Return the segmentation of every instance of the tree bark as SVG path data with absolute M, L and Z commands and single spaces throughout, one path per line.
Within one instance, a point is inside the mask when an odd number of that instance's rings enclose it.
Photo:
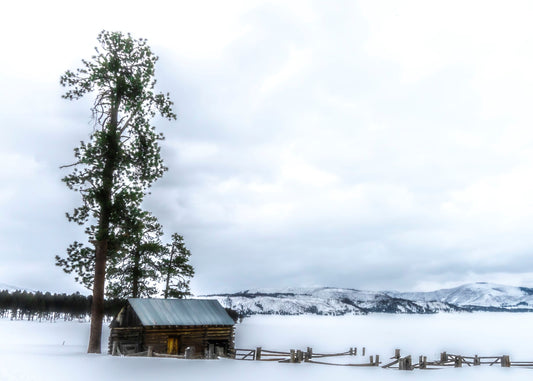
M 107 250 L 108 243 L 107 239 L 102 241 L 97 241 L 95 251 L 95 270 L 93 290 L 93 295 L 91 309 L 91 320 L 89 344 L 88 349 L 88 353 L 101 353 L 101 340 L 104 311 L 104 299 L 105 277 Z
M 170 286 L 170 276 L 171 278 L 170 269 L 168 268 L 164 268 L 164 271 L 166 271 L 166 278 L 164 295 L 164 299 L 167 299 L 168 297 Z M 172 261 L 174 253 L 171 251 L 170 257 L 169 264 L 173 262 Z M 174 250 L 173 248 L 170 250 Z
M 134 252 L 134 265 L 133 269 L 132 290 L 132 297 L 134 298 L 138 298 L 139 296 L 139 279 L 141 275 L 140 270 L 140 252 L 138 248 L 136 248 Z

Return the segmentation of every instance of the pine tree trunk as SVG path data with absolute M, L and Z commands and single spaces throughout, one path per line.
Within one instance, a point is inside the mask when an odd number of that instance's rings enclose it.
M 114 182 L 113 176 L 117 165 L 117 157 L 119 153 L 119 136 L 117 135 L 118 113 L 118 107 L 121 98 L 117 97 L 116 106 L 112 108 L 106 136 L 106 149 L 104 157 L 105 162 L 102 177 L 102 184 L 99 203 L 100 203 L 100 213 L 96 235 L 95 260 L 95 270 L 93 288 L 93 297 L 91 311 L 91 326 L 88 353 L 101 353 L 101 338 L 104 313 L 104 305 L 105 277 L 111 214 L 113 209 L 112 191 Z
M 107 240 L 96 242 L 95 259 L 95 270 L 91 311 L 91 320 L 89 344 L 88 349 L 88 353 L 101 353 L 101 340 L 104 311 L 104 297 L 105 277 L 105 273 L 107 250 Z
M 140 251 L 137 249 L 135 249 L 134 254 L 134 265 L 133 269 L 132 290 L 132 297 L 134 298 L 138 298 L 139 296 L 139 279 L 141 275 L 140 270 Z
M 168 268 L 163 269 L 166 271 L 166 282 L 164 294 L 164 299 L 167 299 L 168 297 L 170 286 L 171 270 Z M 172 263 L 173 255 L 175 253 L 171 252 L 170 256 L 170 260 L 169 263 Z

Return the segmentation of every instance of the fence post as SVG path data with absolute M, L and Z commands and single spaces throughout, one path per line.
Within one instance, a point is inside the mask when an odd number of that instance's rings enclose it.
M 364 346 L 362 349 L 362 356 L 366 356 L 365 355 L 366 348 Z
M 297 351 L 296 355 L 297 359 L 298 362 L 302 362 L 303 360 L 303 352 L 301 350 L 297 350 Z
M 261 347 L 257 347 L 256 350 L 255 360 L 261 360 L 261 352 L 262 348 Z
M 147 355 L 147 357 L 153 357 L 153 348 L 152 346 L 148 346 Z
M 481 362 L 479 358 L 478 355 L 475 355 L 473 360 L 473 364 L 474 366 L 478 366 L 482 363 Z
M 311 347 L 307 347 L 307 360 L 311 360 L 313 356 L 313 349 Z
M 349 355 L 353 356 L 353 349 L 351 346 L 349 350 Z
M 375 365 L 378 366 L 379 366 L 380 362 L 379 359 L 379 355 L 376 355 L 375 358 L 376 358 L 375 361 Z
M 409 355 L 407 356 L 399 359 L 399 370 L 412 370 L 412 363 L 411 356 Z
M 419 369 L 426 369 L 427 367 L 426 360 L 427 362 L 427 357 L 425 356 L 420 355 L 419 358 Z
M 455 362 L 454 366 L 457 368 L 458 367 L 462 367 L 463 360 L 462 356 L 459 356 L 459 355 L 455 357 Z
M 296 359 L 295 351 L 294 349 L 290 349 L 290 363 L 294 363 Z
M 372 355 L 370 357 L 370 364 L 373 365 L 374 365 L 374 359 Z
M 404 360 L 404 358 L 400 358 L 398 361 L 399 370 L 406 370 L 405 358 Z
M 192 351 L 191 347 L 187 347 L 185 350 L 185 354 L 184 355 L 185 359 L 190 359 L 192 356 Z
M 400 349 L 395 349 L 395 351 L 394 358 L 399 359 L 401 358 Z
M 442 352 L 440 356 L 440 363 L 444 363 L 447 362 L 448 358 L 447 359 L 447 354 L 446 352 Z
M 510 356 L 508 355 L 503 355 L 501 361 L 501 366 L 504 367 L 509 367 L 511 366 L 510 361 Z
M 357 356 L 357 347 L 354 347 L 354 356 Z

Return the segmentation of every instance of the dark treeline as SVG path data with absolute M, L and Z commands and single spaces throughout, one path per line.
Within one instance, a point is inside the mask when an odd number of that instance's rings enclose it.
M 37 292 L 18 291 L 11 292 L 4 290 L 0 292 L 0 317 L 10 317 L 11 319 L 48 320 L 64 319 L 68 320 L 90 316 L 92 296 L 86 296 L 79 293 L 69 294 L 56 294 Z M 126 300 L 118 299 L 105 300 L 104 312 L 108 317 L 113 316 L 124 306 Z

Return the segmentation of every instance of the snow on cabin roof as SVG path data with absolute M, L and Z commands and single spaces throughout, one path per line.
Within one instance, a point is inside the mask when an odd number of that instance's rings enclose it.
M 227 313 L 217 300 L 186 299 L 151 299 L 129 298 L 128 301 L 141 321 L 142 325 L 146 326 L 199 325 L 234 325 L 234 321 Z

